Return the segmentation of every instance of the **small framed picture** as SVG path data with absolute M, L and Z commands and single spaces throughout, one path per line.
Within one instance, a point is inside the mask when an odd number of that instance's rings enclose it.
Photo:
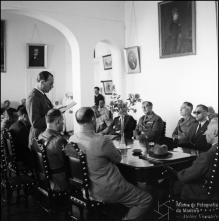
M 27 44 L 27 67 L 30 68 L 46 68 L 47 66 L 47 45 L 43 44 Z
M 107 70 L 112 69 L 112 57 L 110 53 L 109 55 L 107 55 L 103 56 L 103 62 L 104 70 Z
M 113 84 L 112 80 L 107 80 L 105 81 L 100 81 L 103 83 L 104 93 L 107 95 L 112 95 L 113 89 Z
M 125 64 L 127 73 L 131 74 L 132 73 L 139 73 L 141 72 L 140 65 L 140 48 L 139 46 L 135 46 L 133 47 L 126 48 L 124 49 L 125 57 Z

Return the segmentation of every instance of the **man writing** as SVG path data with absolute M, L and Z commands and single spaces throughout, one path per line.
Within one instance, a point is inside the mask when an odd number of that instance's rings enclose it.
M 87 154 L 87 160 L 89 175 L 91 183 L 91 187 L 90 191 L 93 198 L 99 201 L 107 202 L 112 203 L 118 203 L 122 204 L 130 209 L 124 220 L 139 220 L 143 218 L 149 207 L 152 199 L 149 193 L 143 191 L 129 183 L 124 179 L 119 170 L 116 164 L 120 162 L 121 158 L 120 152 L 115 147 L 110 139 L 106 136 L 99 134 L 95 134 L 96 122 L 94 113 L 92 109 L 88 107 L 81 107 L 76 113 L 76 119 L 80 126 L 79 132 L 73 135 L 70 139 L 71 142 L 77 143 L 80 149 Z

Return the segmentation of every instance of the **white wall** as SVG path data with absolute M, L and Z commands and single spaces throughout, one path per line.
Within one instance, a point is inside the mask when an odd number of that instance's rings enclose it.
M 64 93 L 68 91 L 72 91 L 71 78 L 72 80 L 71 67 L 71 63 L 68 61 L 71 55 L 69 46 L 64 36 L 59 31 L 48 25 L 39 21 L 25 16 L 21 16 L 10 13 L 6 13 L 2 12 L 1 18 L 6 20 L 7 24 L 6 26 L 7 50 L 6 56 L 7 65 L 7 69 L 6 73 L 1 73 L 1 101 L 7 99 L 18 102 L 30 92 L 36 83 L 36 75 L 43 70 L 49 70 L 54 75 L 55 79 L 54 88 L 49 95 L 52 101 L 59 100 L 61 101 L 64 96 Z M 27 55 L 26 44 L 28 43 L 42 43 L 47 44 L 48 60 L 46 69 L 27 69 Z
M 72 73 L 74 75 L 79 74 L 81 82 L 77 82 L 80 84 L 81 96 L 79 103 L 82 105 L 93 105 L 94 70 L 93 61 L 93 51 L 97 43 L 102 40 L 108 39 L 112 44 L 121 49 L 124 47 L 124 1 L 103 1 L 105 2 L 97 1 L 90 1 L 92 2 L 85 1 L 81 2 L 77 1 L 7 1 L 1 2 L 2 9 L 6 10 L 27 11 L 31 13 L 38 14 L 41 16 L 46 16 L 59 22 L 72 32 L 78 41 L 80 52 L 80 73 Z M 77 92 L 74 96 L 77 102 Z
M 188 101 L 192 102 L 194 106 L 201 103 L 213 107 L 218 111 L 218 58 L 217 49 L 216 26 L 215 1 L 200 1 L 196 2 L 196 47 L 197 54 L 195 55 L 167 58 L 160 59 L 159 54 L 158 12 L 158 2 L 148 1 L 138 1 L 134 3 L 136 20 L 135 21 L 131 2 L 126 1 L 125 5 L 126 43 L 126 47 L 137 45 L 141 47 L 141 73 L 126 75 L 125 79 L 127 89 L 125 93 L 138 92 L 144 100 L 149 100 L 153 102 L 155 112 L 163 118 L 167 123 L 167 135 L 170 136 L 179 118 L 179 107 L 183 101 Z M 139 104 L 139 109 L 136 115 L 138 117 L 143 114 Z

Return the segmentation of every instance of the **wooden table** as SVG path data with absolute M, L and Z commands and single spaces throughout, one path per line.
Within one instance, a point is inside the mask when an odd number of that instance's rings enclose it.
M 134 140 L 133 142 L 129 142 L 126 149 L 120 149 L 122 156 L 121 162 L 118 166 L 121 172 L 125 178 L 131 182 L 150 182 L 153 180 L 157 180 L 163 178 L 162 173 L 165 169 L 165 166 L 170 166 L 178 171 L 191 165 L 193 161 L 196 157 L 196 155 L 177 151 L 169 151 L 171 155 L 168 159 L 159 159 L 153 158 L 148 155 L 146 147 L 138 142 L 139 141 Z M 133 155 L 133 149 L 141 149 L 142 153 L 141 157 Z M 119 141 L 114 140 L 113 143 L 117 148 L 121 147 Z

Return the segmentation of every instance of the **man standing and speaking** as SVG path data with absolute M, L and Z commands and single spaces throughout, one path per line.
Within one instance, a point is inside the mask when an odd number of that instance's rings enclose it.
M 53 76 L 50 72 L 46 71 L 43 71 L 38 74 L 37 79 L 37 83 L 36 87 L 32 90 L 27 99 L 26 106 L 27 111 L 31 126 L 29 137 L 29 147 L 31 148 L 33 138 L 39 137 L 37 136 L 46 129 L 46 125 L 45 116 L 48 111 L 49 110 L 53 108 L 53 106 L 51 102 L 46 95 L 53 87 L 54 80 Z

